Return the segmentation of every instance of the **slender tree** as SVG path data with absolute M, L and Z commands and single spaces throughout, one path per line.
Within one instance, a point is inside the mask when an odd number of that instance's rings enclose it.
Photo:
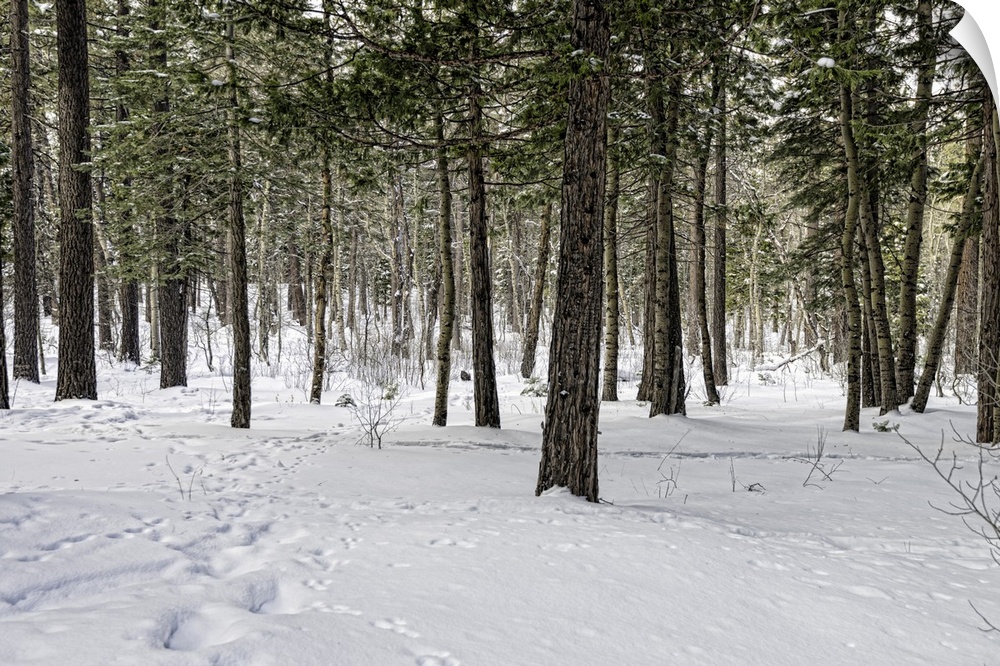
M 38 353 L 38 302 L 36 280 L 34 165 L 29 103 L 30 97 L 30 70 L 28 4 L 27 0 L 11 0 L 11 43 L 12 65 L 11 70 L 12 92 L 11 97 L 13 196 L 14 298 L 14 345 L 13 378 L 39 383 Z

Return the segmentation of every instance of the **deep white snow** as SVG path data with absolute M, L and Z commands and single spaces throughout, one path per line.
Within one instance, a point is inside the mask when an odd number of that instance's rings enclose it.
M 0 665 L 202 664 L 225 665 L 519 665 L 728 664 L 732 665 L 1000 664 L 1000 636 L 987 632 L 975 610 L 1000 623 L 1000 576 L 986 543 L 957 518 L 936 510 L 953 500 L 949 490 L 896 434 L 877 432 L 870 424 L 883 421 L 929 452 L 941 442 L 971 462 L 973 451 L 951 442 L 951 431 L 974 432 L 974 410 L 953 398 L 933 399 L 927 415 L 863 413 L 861 434 L 842 434 L 841 385 L 800 361 L 771 372 L 737 371 L 720 407 L 702 407 L 696 390 L 689 399 L 689 417 L 646 418 L 648 408 L 630 399 L 602 406 L 600 443 L 601 505 L 590 504 L 561 491 L 533 496 L 539 456 L 542 398 L 519 395 L 524 384 L 511 375 L 501 379 L 503 430 L 472 428 L 471 383 L 454 379 L 449 427 L 430 427 L 433 386 L 408 388 L 393 415 L 403 420 L 379 450 L 358 445 L 359 428 L 348 409 L 331 405 L 354 386 L 340 378 L 318 406 L 306 404 L 302 388 L 256 364 L 252 429 L 229 429 L 228 377 L 207 371 L 193 353 L 190 387 L 157 391 L 158 374 L 101 363 L 100 400 L 53 403 L 54 373 L 39 386 L 17 385 L 14 409 L 0 416 Z M 819 438 L 826 432 L 826 455 L 805 485 Z M 634 388 L 623 382 L 622 396 L 634 398 Z

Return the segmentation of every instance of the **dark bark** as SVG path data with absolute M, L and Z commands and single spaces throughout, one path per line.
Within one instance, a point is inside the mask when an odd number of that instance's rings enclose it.
M 483 155 L 484 151 L 482 94 L 478 81 L 474 80 L 470 85 L 468 104 L 469 112 L 470 142 L 467 155 L 469 178 L 470 269 L 473 369 L 475 416 L 475 425 L 498 428 L 501 424 L 496 379 L 495 361 L 493 355 L 494 347 L 492 289 L 493 278 L 490 264 Z
M 452 200 L 448 159 L 444 141 L 443 120 L 439 114 L 435 117 L 437 138 L 440 145 L 437 151 L 437 178 L 439 201 L 438 243 L 443 294 L 441 305 L 440 328 L 437 346 L 437 374 L 433 421 L 433 425 L 442 426 L 447 425 L 448 398 L 451 370 L 451 348 L 455 311 L 455 280 L 453 263 Z
M 572 494 L 598 502 L 597 432 L 600 403 L 598 393 L 602 306 L 603 214 L 605 200 L 606 122 L 611 86 L 606 72 L 594 69 L 571 78 L 568 95 L 569 112 L 565 141 L 559 262 L 548 379 L 549 391 L 543 428 L 542 453 L 536 495 L 556 486 L 567 487 Z M 609 18 L 603 0 L 573 0 L 572 48 L 584 52 L 579 60 L 596 59 L 602 63 L 607 59 L 610 40 Z
M 685 380 L 683 368 L 681 313 L 673 203 L 673 187 L 677 157 L 677 131 L 679 119 L 680 90 L 679 78 L 672 82 L 665 101 L 659 84 L 655 84 L 653 99 L 653 128 L 656 154 L 664 156 L 659 165 L 657 178 L 655 314 L 654 368 L 650 416 L 685 413 Z
M 934 378 L 937 373 L 944 347 L 944 342 L 954 302 L 962 259 L 972 225 L 984 169 L 985 161 L 981 157 L 971 177 L 968 192 L 964 200 L 958 227 L 955 232 L 946 276 L 944 282 L 938 314 L 927 341 L 927 351 L 925 364 L 911 404 L 912 411 L 919 413 L 924 413 Z
M 13 379 L 39 383 L 38 348 L 39 323 L 36 278 L 34 167 L 30 111 L 30 74 L 28 4 L 27 0 L 11 0 L 11 50 L 12 56 L 11 79 L 11 110 L 14 280 L 14 342 Z
M 691 290 L 693 294 L 702 361 L 703 377 L 706 393 L 706 402 L 711 405 L 719 404 L 720 400 L 714 375 L 713 353 L 709 327 L 706 286 L 706 249 L 705 206 L 708 160 L 713 139 L 716 119 L 710 114 L 707 123 L 704 142 L 700 148 L 695 168 L 693 226 L 694 257 Z M 716 109 L 721 91 L 721 76 L 720 69 L 717 64 L 713 69 L 710 109 Z
M 656 172 L 651 170 L 647 185 L 646 218 L 643 305 L 643 367 L 637 394 L 637 401 L 648 401 L 652 399 L 654 374 L 655 332 L 657 218 L 658 176 Z
M 728 195 L 727 180 L 728 176 L 727 141 L 728 118 L 727 112 L 726 74 L 723 70 L 720 81 L 720 87 L 717 105 L 719 109 L 719 126 L 716 150 L 715 200 L 713 260 L 711 339 L 713 347 L 713 372 L 716 386 L 726 386 L 728 382 L 726 320 L 726 255 L 728 216 Z
M 1000 366 L 1000 273 L 1000 193 L 998 189 L 998 148 L 997 113 L 993 97 L 986 91 L 984 105 L 984 122 L 986 127 L 983 149 L 986 156 L 986 168 L 983 174 L 982 199 L 983 208 L 981 250 L 982 254 L 981 268 L 982 290 L 981 296 L 977 382 L 978 390 L 977 417 L 977 443 L 994 444 L 1000 442 L 1000 421 L 997 417 L 997 410 L 1000 405 L 1000 392 L 998 388 L 998 370 Z
M 332 183 L 329 149 L 324 147 L 321 174 L 323 194 L 321 219 L 322 229 L 322 237 L 320 243 L 320 256 L 319 265 L 316 270 L 314 291 L 315 309 L 313 320 L 314 326 L 314 335 L 313 366 L 310 397 L 311 404 L 320 404 L 324 385 L 327 348 L 327 333 L 326 329 L 328 276 L 332 259 L 333 234 L 331 213 Z
M 955 374 L 972 374 L 976 372 L 977 346 L 978 342 L 977 335 L 979 283 L 979 271 L 980 239 L 979 235 L 974 235 L 966 240 L 957 287 L 955 320 Z
M 56 399 L 97 399 L 94 333 L 94 259 L 90 163 L 89 114 L 89 85 L 86 0 L 59 0 L 56 5 L 58 68 L 60 245 L 59 297 L 60 325 Z
M 302 282 L 301 258 L 299 256 L 298 248 L 294 242 L 290 242 L 288 249 L 288 291 L 287 306 L 293 317 L 300 325 L 306 325 L 308 316 L 306 312 L 307 304 Z
M 845 417 L 843 430 L 859 432 L 860 428 L 861 384 L 860 379 L 862 326 L 864 325 L 854 274 L 855 241 L 857 230 L 861 192 L 859 182 L 858 159 L 852 124 L 852 94 L 846 84 L 842 84 L 840 94 L 840 125 L 847 168 L 847 205 L 841 238 L 841 281 L 847 313 L 847 345 L 846 400 Z M 846 19 L 846 10 L 841 10 L 840 22 L 842 26 Z
M 548 271 L 549 248 L 551 229 L 552 203 L 547 203 L 543 208 L 540 220 L 540 230 L 538 252 L 529 313 L 523 342 L 524 346 L 520 370 L 523 378 L 530 378 L 534 372 L 536 359 L 536 350 L 539 336 L 540 322 L 546 278 Z
M 916 318 L 917 283 L 928 180 L 927 131 L 929 110 L 933 94 L 933 84 L 936 70 L 937 44 L 933 37 L 932 0 L 918 0 L 917 5 L 917 17 L 918 37 L 923 50 L 918 76 L 914 117 L 910 130 L 911 137 L 916 143 L 911 162 L 911 173 L 910 196 L 906 220 L 906 232 L 900 289 L 898 361 L 896 385 L 900 402 L 913 396 L 916 356 L 917 333 Z
M 233 395 L 233 409 L 231 417 L 231 428 L 249 428 L 251 417 L 251 379 L 250 370 L 251 350 L 249 316 L 245 221 L 243 204 L 242 157 L 237 111 L 239 103 L 237 74 L 233 44 L 235 36 L 234 24 L 231 19 L 226 26 L 226 57 L 229 79 L 229 100 L 230 106 L 228 122 L 230 171 L 228 217 L 229 271 L 232 287 Z M 260 330 L 260 336 L 267 336 L 267 330 Z M 266 302 L 262 307 L 270 308 Z

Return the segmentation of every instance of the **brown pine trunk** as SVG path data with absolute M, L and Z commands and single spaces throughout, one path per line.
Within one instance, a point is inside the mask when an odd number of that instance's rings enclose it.
M 643 305 L 643 367 L 637 394 L 637 401 L 651 401 L 653 392 L 654 372 L 654 359 L 656 343 L 655 331 L 656 289 L 657 208 L 658 186 L 658 174 L 652 170 L 648 178 L 646 204 L 646 220 Z
M 666 156 L 660 163 L 657 182 L 655 311 L 654 316 L 655 335 L 653 380 L 650 415 L 685 413 L 685 379 L 683 371 L 681 312 L 672 190 L 676 165 L 677 145 L 676 140 L 679 117 L 679 77 L 672 82 L 665 101 L 661 89 L 656 85 L 652 98 L 655 145 L 655 154 Z M 664 102 L 667 110 L 663 112 Z
M 955 375 L 975 373 L 977 354 L 977 330 L 978 316 L 980 235 L 974 235 L 966 240 L 958 281 L 956 301 L 955 326 Z
M 981 271 L 982 287 L 980 318 L 977 382 L 978 388 L 977 419 L 977 443 L 994 444 L 1000 442 L 1000 421 L 997 417 L 997 410 L 1000 405 L 1000 394 L 997 383 L 1000 366 L 1000 273 L 1000 193 L 998 189 L 998 141 L 997 114 L 994 100 L 987 90 L 984 105 L 985 138 L 983 149 L 986 156 L 986 168 L 983 174 L 982 266 Z
M 60 326 L 56 399 L 97 399 L 94 338 L 94 251 L 92 217 L 92 195 L 90 169 L 85 167 L 90 161 L 89 116 L 90 93 L 89 84 L 86 5 L 84 0 L 61 0 L 56 5 L 58 67 L 60 248 L 59 292 Z
M 571 78 L 568 96 L 569 115 L 565 139 L 559 265 L 548 378 L 549 387 L 542 441 L 542 451 L 536 495 L 556 486 L 566 487 L 573 494 L 597 503 L 599 497 L 597 454 L 602 301 L 603 219 L 606 159 L 606 123 L 610 92 L 607 72 L 591 70 L 588 75 Z M 610 40 L 609 18 L 603 0 L 574 0 L 571 46 L 600 61 L 607 59 Z
M 39 330 L 36 273 L 34 167 L 30 112 L 30 70 L 28 4 L 27 0 L 11 0 L 11 50 L 12 56 L 11 79 L 12 194 L 13 214 L 14 294 L 14 343 L 13 378 L 36 383 L 40 380 L 38 362 L 38 340 Z
M 229 184 L 228 227 L 229 265 L 232 288 L 231 312 L 232 316 L 233 363 L 233 409 L 231 417 L 231 428 L 249 428 L 251 417 L 251 377 L 250 372 L 251 350 L 249 317 L 245 222 L 243 205 L 242 160 L 240 136 L 237 112 L 239 105 L 237 71 L 233 44 L 235 39 L 234 23 L 230 18 L 226 27 L 226 58 L 229 80 L 229 100 L 230 106 L 228 122 L 230 175 Z M 264 336 L 268 334 L 266 330 L 261 330 L 260 335 Z
M 475 412 L 475 422 L 477 426 L 500 428 L 499 402 L 496 384 L 494 351 L 492 288 L 493 277 L 490 264 L 483 155 L 484 150 L 483 127 L 483 116 L 480 98 L 482 94 L 478 81 L 474 80 L 470 85 L 469 104 L 470 143 L 468 148 L 470 253 L 473 372 Z

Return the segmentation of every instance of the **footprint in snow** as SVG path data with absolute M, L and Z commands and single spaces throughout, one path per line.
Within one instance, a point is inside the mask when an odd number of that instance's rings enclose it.
M 398 618 L 392 618 L 385 620 L 378 620 L 372 623 L 376 628 L 388 630 L 400 634 L 409 638 L 418 638 L 420 634 L 407 627 L 407 623 L 404 619 Z
M 418 655 L 417 654 L 416 661 L 417 666 L 460 666 L 460 661 L 452 656 L 447 651 L 436 651 Z

